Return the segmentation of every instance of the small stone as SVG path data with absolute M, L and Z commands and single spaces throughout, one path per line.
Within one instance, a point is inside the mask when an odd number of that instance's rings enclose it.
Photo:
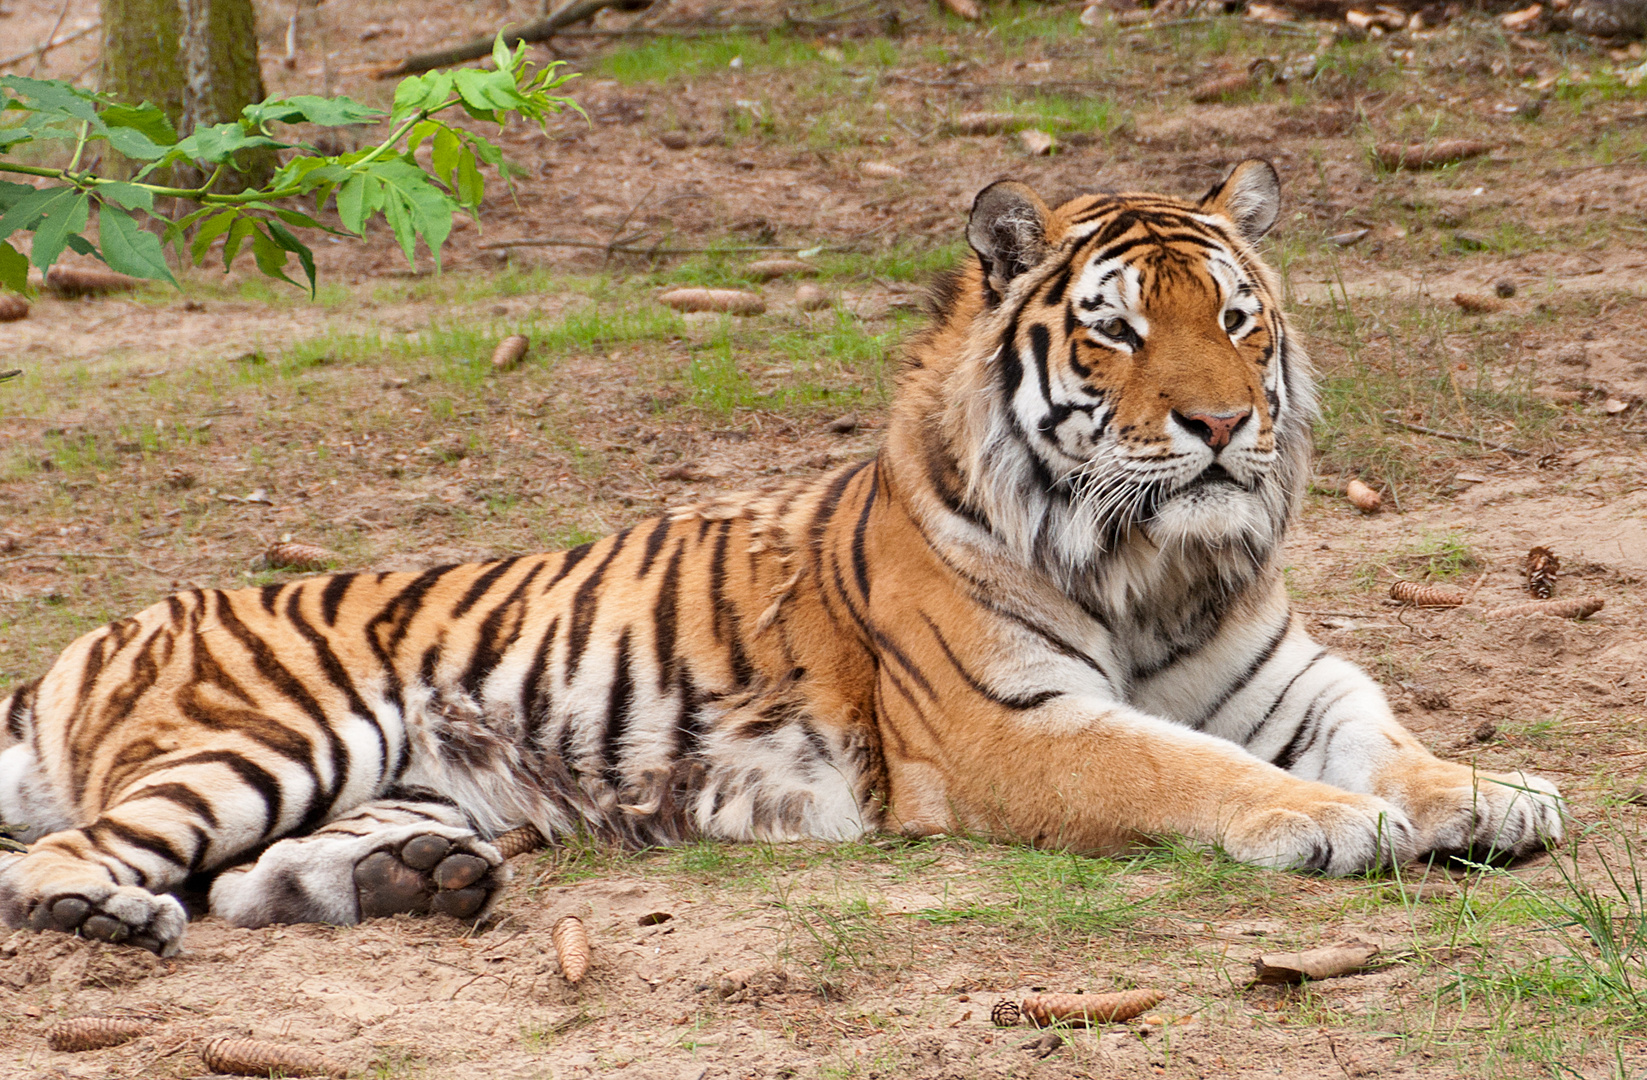
M 860 426 L 860 419 L 857 413 L 848 413 L 831 420 L 824 425 L 824 430 L 837 434 L 848 434 L 853 432 Z
M 1623 413 L 1631 408 L 1631 402 L 1626 400 L 1615 397 L 1608 397 L 1605 401 L 1602 407 L 1604 412 L 1609 415 L 1617 415 Z
M 1339 247 L 1347 247 L 1355 245 L 1369 235 L 1370 229 L 1361 229 L 1333 235 L 1328 238 L 1329 242 Z
M 1501 280 L 1494 284 L 1494 292 L 1500 298 L 1506 299 L 1514 297 L 1517 291 L 1516 285 L 1512 282 L 1508 280 Z
M 1488 742 L 1495 738 L 1498 732 L 1495 724 L 1490 721 L 1483 721 L 1472 731 L 1472 736 L 1477 742 L 1484 743 Z
M 676 151 L 687 149 L 692 145 L 692 137 L 685 132 L 681 131 L 668 131 L 660 134 L 657 139 L 665 148 Z

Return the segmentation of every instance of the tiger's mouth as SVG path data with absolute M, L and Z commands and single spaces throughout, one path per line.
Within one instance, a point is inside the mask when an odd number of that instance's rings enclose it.
M 1226 486 L 1249 492 L 1253 490 L 1253 486 L 1238 480 L 1220 463 L 1212 462 L 1201 473 L 1173 490 L 1170 495 L 1177 496 L 1221 486 Z

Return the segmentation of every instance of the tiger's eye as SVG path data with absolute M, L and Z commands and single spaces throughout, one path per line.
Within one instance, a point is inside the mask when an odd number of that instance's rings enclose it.
M 1226 330 L 1233 333 L 1244 321 L 1245 317 L 1243 313 L 1235 309 L 1231 309 L 1225 312 L 1223 320 L 1223 324 Z
M 1100 324 L 1099 328 L 1101 332 L 1112 338 L 1122 338 L 1128 330 L 1128 323 L 1122 318 L 1112 318 Z

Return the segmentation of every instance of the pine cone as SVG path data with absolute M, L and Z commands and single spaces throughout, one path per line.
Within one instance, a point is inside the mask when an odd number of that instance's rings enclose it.
M 207 1068 L 213 1072 L 250 1076 L 278 1075 L 344 1077 L 348 1071 L 346 1066 L 307 1049 L 230 1036 L 223 1036 L 209 1040 L 201 1049 L 200 1055 Z
M 272 568 L 302 571 L 319 571 L 325 569 L 338 558 L 337 554 L 318 546 L 306 543 L 286 541 L 272 544 L 264 555 L 266 563 Z
M 1008 1027 L 1017 1025 L 1022 1020 L 1022 1014 L 1019 1004 L 1009 999 L 1002 999 L 993 1006 L 990 1014 L 993 1025 L 1000 1027 Z
M 1546 547 L 1538 546 L 1529 551 L 1526 560 L 1528 591 L 1538 600 L 1547 600 L 1553 595 L 1554 579 L 1560 568 L 1560 559 Z
M 517 855 L 544 847 L 545 840 L 541 833 L 533 825 L 527 824 L 503 833 L 491 841 L 498 849 L 506 861 Z
M 79 1017 L 60 1021 L 47 1030 L 47 1044 L 53 1051 L 74 1052 L 94 1050 L 121 1045 L 149 1033 L 156 1026 L 150 1021 L 126 1018 Z
M 1421 606 L 1434 607 L 1459 606 L 1465 603 L 1467 597 L 1459 590 L 1407 581 L 1399 581 L 1391 586 L 1390 594 L 1392 598 L 1401 602 Z
M 1112 1023 L 1125 1021 L 1146 1012 L 1160 1002 L 1165 995 L 1158 991 L 1147 989 L 1137 989 L 1118 993 L 1100 994 L 1032 994 L 1025 998 L 1021 1005 L 1022 1012 L 1034 1026 L 1041 1027 L 1060 1021 L 1077 1027 L 1092 1023 Z
M 1487 618 L 1499 618 L 1541 614 L 1559 618 L 1586 618 L 1601 610 L 1605 602 L 1599 598 L 1589 597 L 1536 601 L 1498 608 L 1485 613 Z
M 575 985 L 583 979 L 589 970 L 591 959 L 591 949 L 587 931 L 581 920 L 574 916 L 565 916 L 555 923 L 551 931 L 551 938 L 559 960 L 563 975 L 567 982 Z
M 491 365 L 494 370 L 500 372 L 512 370 L 525 358 L 530 345 L 530 340 L 527 336 L 518 334 L 504 337 L 496 347 L 491 359 Z

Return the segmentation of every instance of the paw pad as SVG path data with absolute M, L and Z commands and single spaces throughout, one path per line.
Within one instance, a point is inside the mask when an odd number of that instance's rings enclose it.
M 444 837 L 427 834 L 409 839 L 397 852 L 385 850 L 374 852 L 355 865 L 354 876 L 362 919 L 405 913 L 418 914 L 435 913 L 470 919 L 483 909 L 497 883 L 492 879 L 492 866 L 485 859 L 462 850 Z

